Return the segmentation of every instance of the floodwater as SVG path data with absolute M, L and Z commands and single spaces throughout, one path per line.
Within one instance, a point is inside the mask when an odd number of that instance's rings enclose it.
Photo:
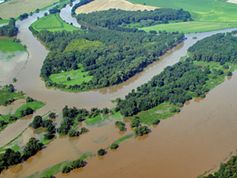
M 96 158 L 89 159 L 89 164 L 81 171 L 76 170 L 66 176 L 66 177 L 99 178 L 105 177 L 124 178 L 155 178 L 159 177 L 164 178 L 194 178 L 210 169 L 216 169 L 220 163 L 236 151 L 237 145 L 236 139 L 237 131 L 237 122 L 236 118 L 237 112 L 235 108 L 237 104 L 237 96 L 235 90 L 237 86 L 237 75 L 235 72 L 233 77 L 211 91 L 205 99 L 197 102 L 193 101 L 186 105 L 179 114 L 169 119 L 162 122 L 159 126 L 155 127 L 150 135 L 143 139 L 132 139 L 122 144 L 117 151 L 109 152 L 103 160 Z M 160 60 L 147 67 L 144 71 L 120 85 L 114 86 L 109 88 L 80 93 L 68 93 L 58 90 L 46 88 L 43 81 L 39 77 L 40 69 L 45 58 L 48 52 L 45 48 L 31 33 L 28 29 L 29 25 L 34 21 L 42 14 L 37 14 L 22 22 L 18 23 L 20 30 L 18 37 L 27 47 L 29 54 L 29 59 L 27 64 L 17 77 L 18 81 L 16 85 L 18 90 L 22 90 L 28 95 L 36 99 L 46 102 L 46 106 L 41 112 L 46 112 L 50 110 L 59 111 L 66 105 L 89 108 L 94 107 L 109 107 L 113 106 L 111 101 L 119 97 L 123 97 L 130 91 L 147 82 L 154 76 L 160 73 L 165 67 L 177 63 L 180 57 L 185 56 L 188 48 L 193 45 L 196 41 L 219 32 L 210 32 L 186 35 L 187 39 L 182 43 L 162 57 Z M 114 127 L 113 121 L 99 127 L 94 127 L 90 128 L 90 132 L 76 139 L 62 138 L 56 139 L 51 143 L 46 148 L 26 162 L 11 168 L 3 173 L 1 177 L 25 177 L 30 175 L 35 172 L 40 171 L 59 162 L 78 158 L 83 153 L 89 151 L 94 152 L 100 148 L 109 146 L 115 140 L 122 136 Z M 57 177 L 65 177 L 64 175 L 58 174 Z M 221 32 L 232 31 L 230 30 L 222 30 Z M 65 13 L 71 13 L 67 11 L 62 11 Z

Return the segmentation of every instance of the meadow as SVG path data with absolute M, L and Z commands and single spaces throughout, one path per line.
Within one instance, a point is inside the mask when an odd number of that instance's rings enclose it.
M 10 0 L 5 2 L 1 4 L 0 5 L 0 17 L 5 19 L 12 18 L 10 17 L 16 18 L 20 15 L 24 13 L 27 13 L 35 11 L 37 9 L 45 8 L 46 7 L 51 5 L 51 4 L 59 2 L 59 0 Z
M 26 50 L 24 46 L 18 42 L 16 41 L 12 38 L 3 37 L 1 38 L 0 39 L 0 51 L 5 53 L 10 52 L 24 51 Z
M 53 32 L 62 31 L 74 31 L 79 29 L 71 25 L 66 23 L 60 18 L 59 14 L 50 14 L 52 15 L 48 15 L 41 18 L 37 21 L 32 24 L 31 26 L 34 30 L 39 32 L 45 30 Z
M 83 66 L 81 65 L 79 65 L 79 69 L 75 70 L 68 71 L 55 74 L 50 75 L 50 80 L 54 82 L 54 83 L 68 85 L 66 86 L 81 85 L 79 84 L 90 82 L 88 81 L 92 80 L 93 76 L 91 76 L 87 73 L 89 72 L 85 72 Z
M 224 0 L 191 0 L 193 1 L 185 0 L 174 0 L 176 1 L 170 0 L 130 0 L 131 2 L 136 3 L 151 5 L 166 8 L 177 8 L 175 9 L 181 8 L 189 11 L 192 15 L 194 22 L 190 22 L 177 24 L 172 24 L 158 25 L 147 28 L 144 30 L 161 30 L 168 29 L 168 31 L 176 31 L 178 30 L 186 33 L 195 32 L 199 32 L 216 30 L 228 28 L 237 27 L 237 4 L 228 3 Z

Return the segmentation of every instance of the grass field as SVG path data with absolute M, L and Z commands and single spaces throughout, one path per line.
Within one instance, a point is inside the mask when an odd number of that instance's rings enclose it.
M 167 8 L 182 8 L 189 11 L 191 13 L 194 20 L 200 23 L 182 23 L 180 28 L 177 24 L 171 25 L 169 24 L 160 26 L 158 25 L 152 28 L 154 30 L 163 30 L 167 27 L 168 31 L 175 31 L 179 30 L 187 32 L 198 32 L 222 29 L 232 27 L 237 27 L 237 4 L 228 3 L 224 0 L 174 0 L 136 0 L 130 0 L 131 2 L 136 3 L 144 4 Z
M 163 120 L 168 118 L 174 115 L 177 112 L 174 112 L 178 107 L 172 104 L 168 103 L 164 103 L 146 111 L 143 111 L 137 114 L 136 116 L 138 116 L 141 122 L 148 125 L 152 125 L 154 123 L 158 120 Z
M 97 48 L 103 45 L 103 43 L 99 41 L 91 41 L 84 39 L 78 39 L 76 40 L 75 40 L 69 43 L 65 50 L 66 51 L 81 51 L 93 48 Z
M 0 27 L 3 25 L 8 24 L 9 20 L 7 19 L 0 19 Z
M 30 108 L 35 111 L 43 107 L 44 105 L 44 103 L 39 101 L 34 101 L 32 102 L 26 103 L 21 106 L 16 110 L 15 115 L 15 116 L 20 117 L 21 115 L 21 111 L 27 109 L 25 108 Z
M 87 125 L 94 125 L 102 122 L 109 119 L 119 120 L 123 119 L 123 117 L 120 112 L 114 112 L 116 113 L 106 115 L 102 114 L 100 114 L 94 117 L 87 118 L 85 122 Z
M 52 15 L 45 16 L 41 18 L 37 21 L 32 24 L 31 27 L 35 30 L 39 32 L 39 31 L 46 30 L 53 32 L 62 31 L 74 31 L 79 29 L 71 25 L 66 23 L 62 20 L 58 14 L 50 14 Z
M 20 92 L 10 92 L 7 90 L 3 88 L 4 89 L 0 89 L 0 105 L 7 105 L 5 104 L 9 102 L 8 101 L 16 100 L 24 98 L 24 94 Z
M 68 86 L 79 85 L 85 82 L 90 82 L 88 81 L 92 80 L 93 76 L 91 76 L 87 73 L 89 72 L 85 72 L 83 66 L 81 65 L 80 64 L 79 69 L 75 70 L 68 71 L 50 75 L 50 80 L 54 82 L 54 83 L 67 85 Z M 70 81 L 69 79 L 70 77 Z
M 3 37 L 5 38 L 0 38 L 0 51 L 6 53 L 6 52 L 10 52 L 25 51 L 26 50 L 24 46 L 18 42 L 14 41 L 15 40 L 11 38 L 7 38 Z
M 163 24 L 147 27 L 141 28 L 144 30 L 148 32 L 152 30 L 164 30 L 170 32 L 177 31 L 185 33 L 202 32 L 209 31 L 213 31 L 218 29 L 222 29 L 231 28 L 237 27 L 237 21 L 236 23 L 232 23 L 218 22 L 219 23 L 213 22 L 203 22 L 193 21 L 191 22 L 183 22 L 177 23 Z
M 48 6 L 54 3 L 59 2 L 59 0 L 8 0 L 7 2 L 0 4 L 0 17 L 1 17 L 5 19 L 12 18 L 10 17 L 16 18 L 20 15 L 24 13 L 27 13 L 35 11 L 36 9 L 40 9 Z

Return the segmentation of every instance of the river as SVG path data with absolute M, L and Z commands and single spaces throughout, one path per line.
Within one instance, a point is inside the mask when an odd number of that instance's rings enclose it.
M 102 160 L 95 158 L 90 159 L 87 167 L 80 171 L 80 177 L 122 177 L 127 178 L 138 177 L 187 178 L 194 177 L 211 168 L 216 168 L 230 153 L 235 151 L 237 147 L 236 139 L 237 127 L 236 113 L 237 97 L 234 90 L 237 86 L 237 77 L 235 72 L 233 77 L 211 91 L 204 100 L 197 102 L 193 101 L 182 109 L 181 113 L 161 123 L 158 127 L 154 128 L 152 133 L 146 139 L 133 139 L 122 144 L 120 148 L 115 152 L 111 152 Z M 186 55 L 187 49 L 197 41 L 211 35 L 221 32 L 232 31 L 226 30 L 186 35 L 187 39 L 181 44 L 167 53 L 158 61 L 150 65 L 142 72 L 122 84 L 108 88 L 79 93 L 69 93 L 55 89 L 49 89 L 45 87 L 44 83 L 39 76 L 41 67 L 48 52 L 46 48 L 32 35 L 28 28 L 39 16 L 43 16 L 44 12 L 34 15 L 23 21 L 17 22 L 20 32 L 17 37 L 27 46 L 29 54 L 28 61 L 24 68 L 17 76 L 16 88 L 23 91 L 28 95 L 34 98 L 45 102 L 46 106 L 39 112 L 43 113 L 50 110 L 59 111 L 66 105 L 86 108 L 97 107 L 112 107 L 113 105 L 111 101 L 119 97 L 123 97 L 130 91 L 147 82 L 154 76 L 160 73 L 166 67 L 177 63 L 181 57 Z M 94 151 L 101 147 L 107 146 L 114 140 L 120 137 L 120 133 L 116 132 L 112 121 L 100 127 L 93 127 L 88 134 L 78 139 L 58 138 L 48 145 L 49 146 L 27 162 L 10 169 L 1 175 L 5 177 L 24 177 L 65 160 L 77 158 L 82 152 L 90 150 Z M 60 15 L 64 20 L 74 23 L 70 16 L 70 7 L 66 6 L 67 10 L 63 9 Z M 73 171 L 68 177 L 78 177 L 79 174 Z M 1 139 L 8 136 L 0 134 Z

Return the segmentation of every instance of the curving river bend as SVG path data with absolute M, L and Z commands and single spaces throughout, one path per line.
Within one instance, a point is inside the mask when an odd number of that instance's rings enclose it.
M 168 178 L 189 178 L 195 177 L 210 168 L 215 168 L 232 152 L 237 148 L 236 138 L 237 132 L 237 121 L 235 117 L 237 113 L 235 107 L 237 104 L 237 97 L 234 90 L 237 86 L 237 77 L 235 72 L 232 79 L 227 81 L 210 92 L 204 100 L 199 102 L 192 102 L 184 107 L 181 113 L 166 121 L 163 121 L 158 127 L 154 128 L 152 133 L 142 141 L 135 139 L 121 145 L 119 150 L 106 156 L 105 160 L 91 159 L 87 167 L 80 173 L 80 177 L 122 177 L 126 178 L 137 177 L 146 177 L 153 178 L 157 177 Z M 90 108 L 93 107 L 109 107 L 113 106 L 111 101 L 119 97 L 123 97 L 130 91 L 147 82 L 155 75 L 159 74 L 165 67 L 177 63 L 181 56 L 185 56 L 188 48 L 193 45 L 196 41 L 219 32 L 232 31 L 226 30 L 186 35 L 187 39 L 181 44 L 166 54 L 158 61 L 147 67 L 144 71 L 120 85 L 98 90 L 80 93 L 68 93 L 58 90 L 46 88 L 43 81 L 39 77 L 41 66 L 48 52 L 45 48 L 31 33 L 28 28 L 37 18 L 38 16 L 42 16 L 44 12 L 34 15 L 24 21 L 17 23 L 20 30 L 18 37 L 27 47 L 29 54 L 29 59 L 23 70 L 17 76 L 18 81 L 15 88 L 23 91 L 28 95 L 36 99 L 46 102 L 46 106 L 40 112 L 44 113 L 50 110 L 60 111 L 65 105 Z M 54 141 L 44 150 L 33 158 L 19 166 L 13 168 L 7 171 L 2 175 L 5 177 L 25 177 L 59 162 L 77 157 L 82 152 L 88 149 L 95 150 L 100 146 L 105 146 L 111 143 L 114 138 L 120 137 L 114 130 L 113 124 L 109 123 L 99 128 L 95 128 L 87 137 L 74 140 L 60 138 Z M 70 8 L 68 5 L 59 15 L 66 21 L 75 23 L 70 15 Z M 19 124 L 18 122 L 10 127 L 18 129 L 22 126 L 22 131 L 25 127 L 27 123 Z M 7 138 L 7 132 L 0 133 L 0 140 L 4 139 L 4 133 Z M 74 172 L 68 177 L 78 177 L 78 173 Z M 96 139 L 103 140 L 100 144 L 95 144 Z M 197 36 L 197 40 L 192 38 Z M 12 132 L 12 129 L 7 131 Z M 56 175 L 60 177 L 63 175 Z

